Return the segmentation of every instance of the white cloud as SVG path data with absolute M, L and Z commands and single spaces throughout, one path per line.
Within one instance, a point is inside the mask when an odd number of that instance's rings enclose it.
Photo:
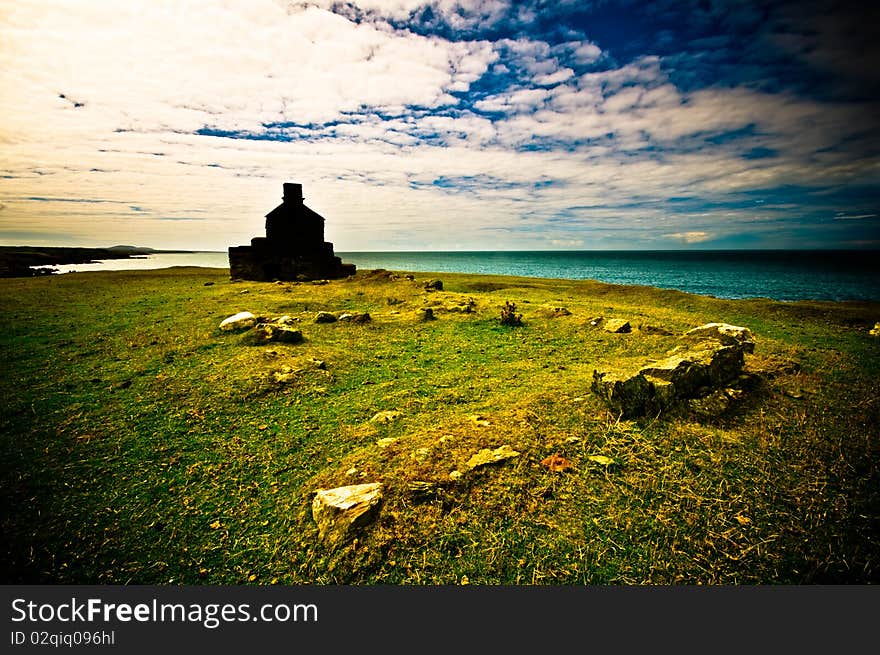
M 710 233 L 703 231 L 691 231 L 687 232 L 682 232 L 667 234 L 663 235 L 669 238 L 682 241 L 687 244 L 699 243 L 711 240 L 713 238 Z
M 674 195 L 707 199 L 785 184 L 847 184 L 876 179 L 876 159 L 849 160 L 834 151 L 838 142 L 858 142 L 863 106 L 836 105 L 747 89 L 710 88 L 685 94 L 671 83 L 658 57 L 645 57 L 624 66 L 577 76 L 564 63 L 589 64 L 603 55 L 591 42 L 571 42 L 555 48 L 540 40 L 450 41 L 391 28 L 380 16 L 404 18 L 425 3 L 402 0 L 359 2 L 380 17 L 357 23 L 310 3 L 285 4 L 264 0 L 116 3 L 98 1 L 19 1 L 4 8 L 0 57 L 0 137 L 4 155 L 0 167 L 0 234 L 61 233 L 86 246 L 128 241 L 150 246 L 222 249 L 261 233 L 263 215 L 278 203 L 282 181 L 303 182 L 308 204 L 327 217 L 328 236 L 340 250 L 454 247 L 619 247 L 665 238 L 692 245 L 747 229 L 772 232 L 782 210 L 672 214 L 659 201 Z M 431 2 L 447 18 L 500 20 L 516 13 L 510 2 Z M 454 94 L 468 91 L 491 68 L 497 73 L 521 73 L 517 82 L 469 107 Z M 708 148 L 705 137 L 752 129 L 748 142 L 776 152 L 776 157 L 751 161 L 720 138 Z M 195 134 L 201 128 L 263 135 L 266 124 L 280 124 L 272 133 L 283 140 L 235 139 Z M 34 197 L 92 199 L 106 202 L 72 203 L 27 200 Z M 442 186 L 440 180 L 466 180 L 461 188 Z M 479 112 L 503 112 L 495 123 Z M 863 215 L 861 211 L 839 215 L 838 221 Z

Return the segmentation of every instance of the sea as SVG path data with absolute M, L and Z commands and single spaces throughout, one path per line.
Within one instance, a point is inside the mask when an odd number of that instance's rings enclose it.
M 355 264 L 359 270 L 372 269 L 432 273 L 455 272 L 560 279 L 589 279 L 624 285 L 644 285 L 727 299 L 766 298 L 781 301 L 816 300 L 843 301 L 880 301 L 880 250 L 752 250 L 692 251 L 552 251 L 420 252 L 336 252 L 346 262 Z M 105 270 L 155 269 L 182 266 L 228 268 L 227 252 L 193 252 L 189 253 L 158 253 L 126 259 L 104 260 L 96 263 L 55 266 L 59 273 Z

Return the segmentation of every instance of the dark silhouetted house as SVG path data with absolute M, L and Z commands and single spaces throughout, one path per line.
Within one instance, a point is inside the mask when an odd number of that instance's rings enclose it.
M 229 248 L 230 275 L 232 279 L 243 279 L 260 281 L 334 279 L 355 274 L 355 265 L 342 263 L 341 259 L 334 255 L 333 244 L 324 241 L 324 218 L 303 204 L 302 184 L 284 183 L 283 203 L 266 215 L 265 230 L 267 236 L 252 238 L 250 246 L 234 246 Z

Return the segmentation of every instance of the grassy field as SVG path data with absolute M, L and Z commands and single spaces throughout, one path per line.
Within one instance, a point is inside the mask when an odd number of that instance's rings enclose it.
M 880 339 L 867 334 L 880 316 L 880 304 L 718 300 L 670 291 L 578 281 L 415 273 L 413 281 L 370 272 L 327 284 L 232 282 L 225 270 L 180 268 L 155 271 L 85 273 L 0 281 L 2 555 L 4 583 L 195 584 L 506 584 L 569 585 L 867 583 L 880 581 Z M 593 371 L 662 357 L 686 330 L 713 320 L 749 327 L 757 344 L 745 363 L 757 383 L 727 414 L 705 420 L 683 413 L 621 421 L 590 390 Z M 380 517 L 355 540 L 333 549 L 319 543 L 310 503 L 317 489 L 380 480 L 386 487 Z M 221 319 L 244 310 L 267 316 L 291 315 L 299 320 L 303 343 L 250 345 L 245 335 L 219 331 Z M 475 452 L 507 444 L 520 456 L 450 478 Z M 316 312 L 369 311 L 372 322 L 315 324 Z M 597 316 L 628 319 L 636 329 L 631 334 L 610 334 L 589 324 Z M 524 325 L 509 328 L 498 321 L 505 301 L 515 303 Z M 540 463 L 557 453 L 573 467 L 555 472 Z M 445 290 L 426 291 L 424 282 L 439 276 Z M 437 320 L 420 320 L 424 307 L 432 307 Z

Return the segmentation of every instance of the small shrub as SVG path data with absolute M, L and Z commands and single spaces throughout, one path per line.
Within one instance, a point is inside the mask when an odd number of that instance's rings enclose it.
M 516 313 L 516 305 L 507 300 L 501 310 L 501 314 L 500 321 L 502 325 L 515 327 L 522 326 L 522 315 Z

